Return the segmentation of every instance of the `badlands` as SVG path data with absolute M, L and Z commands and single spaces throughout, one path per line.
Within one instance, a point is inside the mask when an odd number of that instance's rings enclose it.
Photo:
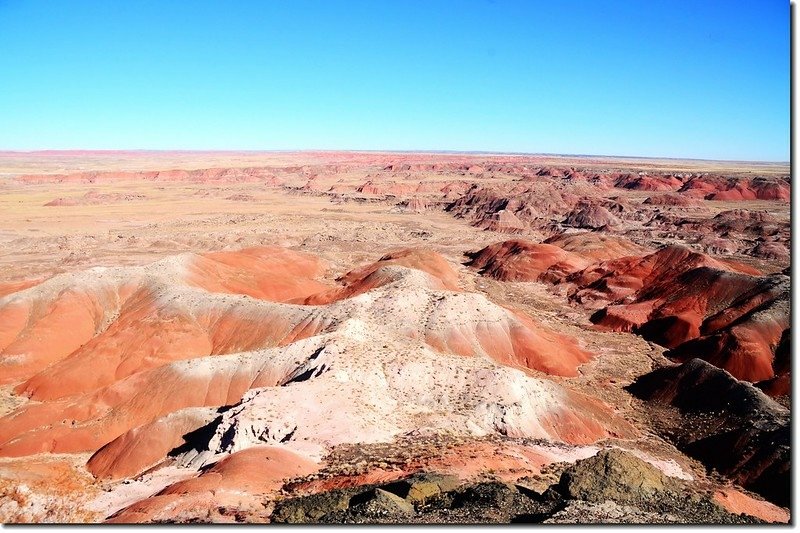
M 3 522 L 220 523 L 784 523 L 790 521 L 790 184 L 788 164 L 492 154 L 341 152 L 0 152 L 0 518 Z

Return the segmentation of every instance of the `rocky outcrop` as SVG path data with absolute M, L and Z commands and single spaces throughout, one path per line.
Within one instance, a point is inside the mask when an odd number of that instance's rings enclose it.
M 678 409 L 678 416 L 671 420 L 667 417 L 661 417 L 664 431 L 682 451 L 700 460 L 709 467 L 721 472 L 743 486 L 782 506 L 789 505 L 790 461 L 790 412 L 769 398 L 754 386 L 737 380 L 730 374 L 700 359 L 693 359 L 679 366 L 658 369 L 640 378 L 629 387 L 630 393 L 647 401 L 672 406 Z
M 534 493 L 520 486 L 497 482 L 468 483 L 460 482 L 450 483 L 426 500 L 420 501 L 403 495 L 405 485 L 419 485 L 419 474 L 389 485 L 362 486 L 285 500 L 277 503 L 271 518 L 274 523 L 317 523 L 330 524 L 353 523 L 379 523 L 386 524 L 409 523 L 510 523 L 521 517 L 540 516 L 543 520 L 555 507 L 555 502 L 539 502 Z M 441 477 L 422 474 L 423 478 Z
M 611 449 L 577 462 L 563 473 L 560 481 L 541 494 L 522 485 L 495 481 L 469 482 L 454 480 L 442 484 L 440 475 L 419 474 L 388 484 L 358 486 L 283 500 L 276 504 L 271 520 L 277 523 L 415 523 L 438 524 L 469 523 L 658 523 L 758 523 L 759 519 L 730 513 L 713 499 L 692 491 L 681 480 L 666 477 L 654 467 L 631 454 L 617 449 Z M 435 491 L 426 500 L 415 499 L 407 488 L 423 483 L 427 485 L 436 478 Z M 785 516 L 773 509 L 768 518 L 781 519 Z M 733 493 L 733 498 L 743 499 L 741 493 Z
M 659 493 L 679 491 L 682 487 L 677 479 L 667 477 L 659 470 L 645 461 L 631 454 L 618 449 L 602 450 L 595 456 L 578 461 L 563 473 L 556 490 L 567 498 L 595 502 L 610 500 L 617 502 L 630 502 L 657 497 Z

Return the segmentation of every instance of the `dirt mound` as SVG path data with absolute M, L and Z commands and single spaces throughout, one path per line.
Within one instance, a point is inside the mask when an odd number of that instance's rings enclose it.
M 442 255 L 430 250 L 418 248 L 414 249 L 405 249 L 391 252 L 384 255 L 376 262 L 352 271 L 343 276 L 340 281 L 348 284 L 360 281 L 384 266 L 393 265 L 411 268 L 425 272 L 440 280 L 444 288 L 448 290 L 459 290 L 458 275 L 450 264 Z
M 459 275 L 442 255 L 427 249 L 415 248 L 397 250 L 384 255 L 376 262 L 354 269 L 337 279 L 344 287 L 332 289 L 315 294 L 303 300 L 303 303 L 311 305 L 323 305 L 339 300 L 352 297 L 370 290 L 397 282 L 398 276 L 403 277 L 404 273 L 387 267 L 397 266 L 415 269 L 430 275 L 426 282 L 427 286 L 433 289 L 459 291 Z
M 86 193 L 82 197 L 62 198 L 58 198 L 44 204 L 44 206 L 67 206 L 90 205 L 102 205 L 112 203 L 138 201 L 146 199 L 146 195 L 135 193 L 123 193 L 119 192 L 103 193 L 94 190 Z
M 741 248 L 741 243 L 737 240 L 716 236 L 718 235 L 712 233 L 703 236 L 693 244 L 698 245 L 707 253 L 719 255 L 731 255 L 737 253 Z
M 791 254 L 789 249 L 785 243 L 778 242 L 761 241 L 749 253 L 754 256 L 765 259 L 778 261 L 782 263 L 788 263 L 791 259 Z
M 152 422 L 133 428 L 104 446 L 94 453 L 86 465 L 89 472 L 97 478 L 110 479 L 118 479 L 134 477 L 147 469 L 164 460 L 171 451 L 185 444 L 185 436 L 210 423 L 218 416 L 217 410 L 213 408 L 188 408 L 171 413 Z
M 511 240 L 489 246 L 473 254 L 468 264 L 482 275 L 505 281 L 542 281 L 575 283 L 571 297 L 580 302 L 594 304 L 610 301 L 616 302 L 601 309 L 591 316 L 592 322 L 606 329 L 633 332 L 673 350 L 667 355 L 682 360 L 700 355 L 742 379 L 756 382 L 771 379 L 781 372 L 776 366 L 776 351 L 782 336 L 788 329 L 788 280 L 780 275 L 765 277 L 751 275 L 753 270 L 743 265 L 720 261 L 680 246 L 670 246 L 643 257 L 632 256 L 597 262 L 550 244 L 534 244 L 527 241 Z M 593 245 L 583 235 L 579 238 L 550 240 L 577 249 Z
M 23 290 L 38 284 L 43 280 L 40 279 L 34 279 L 30 280 L 23 280 L 12 282 L 0 283 L 0 298 L 9 294 Z
M 721 212 L 713 217 L 710 221 L 710 225 L 713 230 L 722 234 L 730 232 L 735 232 L 744 233 L 751 232 L 755 233 L 755 229 L 776 222 L 775 218 L 767 212 L 738 209 Z
M 645 248 L 636 244 L 625 237 L 598 232 L 586 231 L 585 232 L 565 233 L 558 234 L 546 239 L 543 243 L 557 246 L 568 252 L 572 252 L 596 261 L 603 261 L 636 255 L 642 255 L 649 251 Z
M 607 209 L 601 205 L 594 203 L 579 203 L 577 207 L 567 215 L 563 222 L 564 225 L 578 228 L 591 229 L 610 228 L 619 225 L 620 220 Z
M 331 323 L 326 309 L 278 308 L 255 309 L 260 306 L 248 300 L 232 308 L 233 302 L 209 298 L 209 307 L 201 312 L 189 312 L 183 304 L 198 296 L 190 293 L 165 296 L 174 289 L 141 270 L 115 270 L 94 278 L 81 290 L 79 281 L 74 292 L 64 292 L 55 288 L 72 284 L 70 275 L 38 286 L 38 291 L 13 295 L 0 310 L 7 319 L 1 340 L 8 381 L 30 378 L 22 390 L 38 398 L 51 398 L 110 383 L 111 375 L 118 379 L 144 369 L 183 358 L 286 343 L 317 332 Z M 310 277 L 323 267 L 314 258 L 267 249 L 185 257 L 174 280 L 217 292 L 248 295 L 272 301 L 298 300 L 320 288 Z M 382 260 L 345 275 L 345 288 L 322 292 L 314 301 L 335 301 L 381 287 L 405 286 L 457 290 L 458 276 L 440 255 L 421 251 L 403 251 L 385 255 Z M 510 340 L 490 339 L 486 335 L 448 327 L 423 333 L 426 340 L 440 349 L 470 355 L 486 350 L 494 357 L 526 365 L 542 358 L 524 344 L 531 334 L 541 342 L 562 342 L 523 317 L 495 307 L 503 324 L 510 328 Z M 89 381 L 80 369 L 99 353 L 104 353 L 103 361 Z M 573 347 L 567 360 L 584 362 L 587 356 Z M 447 320 L 448 311 L 437 305 L 430 312 L 442 314 L 434 320 Z M 398 266 L 408 264 L 433 275 L 415 274 Z M 476 295 L 448 297 L 464 306 Z M 168 262 L 153 266 L 150 272 L 166 273 Z M 258 316 L 272 316 L 272 322 L 253 325 Z M 90 308 L 74 303 L 76 298 L 86 298 Z M 56 363 L 40 376 L 30 376 L 52 363 Z M 68 319 L 72 325 L 67 332 L 59 329 Z M 38 310 L 33 319 L 25 319 L 32 308 Z M 559 373 L 569 367 L 558 363 Z M 250 319 L 248 307 L 257 315 Z M 26 365 L 21 360 L 24 352 Z
M 683 207 L 700 205 L 701 204 L 700 200 L 679 194 L 664 194 L 662 195 L 648 197 L 643 203 L 647 205 L 660 206 L 678 206 Z
M 478 227 L 488 227 L 494 222 L 492 217 L 504 210 L 514 214 L 518 219 L 525 223 L 530 223 L 561 214 L 569 210 L 570 206 L 559 191 L 554 187 L 548 187 L 546 183 L 537 183 L 533 185 L 512 184 L 503 186 L 499 185 L 488 187 L 475 184 L 458 199 L 445 209 L 456 217 L 467 219 L 474 225 Z
M 519 219 L 513 212 L 504 209 L 487 217 L 483 220 L 482 225 L 485 229 L 501 233 L 519 233 L 527 229 L 526 224 Z
M 280 302 L 295 301 L 300 300 L 310 295 L 328 289 L 329 285 L 316 281 L 328 268 L 327 264 L 314 256 L 276 246 L 266 246 L 227 252 L 214 252 L 200 255 L 189 263 L 185 276 L 187 284 L 213 292 L 242 294 L 261 299 Z
M 257 200 L 253 195 L 245 193 L 238 193 L 226 197 L 227 200 L 242 202 L 253 202 Z
M 95 392 L 54 401 L 25 405 L 4 420 L 0 437 L 0 454 L 16 456 L 45 451 L 60 452 L 91 451 L 120 436 L 94 456 L 89 467 L 100 475 L 114 476 L 141 470 L 174 445 L 187 426 L 200 421 L 197 411 L 180 413 L 185 407 L 232 405 L 249 389 L 253 390 L 234 409 L 228 410 L 194 446 L 215 453 L 241 449 L 263 442 L 296 442 L 305 450 L 312 442 L 332 444 L 357 440 L 385 439 L 399 432 L 411 430 L 420 423 L 417 402 L 432 410 L 428 424 L 464 431 L 499 432 L 503 434 L 541 436 L 582 443 L 611 435 L 631 435 L 630 427 L 613 416 L 603 404 L 580 394 L 561 390 L 557 385 L 530 379 L 518 371 L 504 370 L 485 359 L 448 358 L 423 350 L 413 361 L 394 361 L 368 354 L 347 357 L 365 341 L 351 339 L 353 333 L 319 336 L 276 349 L 183 361 L 138 373 Z M 308 414 L 318 408 L 320 398 L 337 407 L 339 414 L 310 419 Z M 462 413 L 448 412 L 456 397 L 466 404 Z M 402 408 L 393 402 L 383 403 L 380 398 L 407 397 Z M 154 440 L 153 429 L 170 427 Z M 342 390 L 340 378 L 345 374 L 350 385 Z M 376 373 L 387 377 L 375 381 Z
M 586 268 L 592 261 L 585 258 L 578 254 L 566 251 L 560 247 L 550 244 L 535 244 L 529 241 L 519 240 L 510 240 L 488 246 L 479 251 L 472 254 L 468 266 L 478 270 L 481 275 L 504 281 L 536 281 L 543 278 L 554 279 L 559 279 L 570 273 Z
M 674 244 L 642 257 L 626 257 L 601 262 L 567 276 L 564 281 L 574 284 L 569 297 L 574 301 L 601 308 L 591 316 L 591 321 L 604 329 L 637 333 L 649 340 L 671 349 L 668 355 L 681 360 L 699 356 L 729 371 L 740 379 L 756 382 L 768 380 L 789 370 L 780 368 L 778 348 L 789 327 L 789 279 L 783 275 L 761 276 L 752 268 L 728 261 L 722 261 Z
M 68 198 L 60 197 L 43 204 L 45 206 L 70 206 L 81 205 L 80 199 L 74 198 Z
M 415 196 L 409 199 L 404 200 L 397 204 L 400 209 L 406 211 L 417 213 L 422 213 L 427 211 L 431 209 L 432 207 L 429 201 L 425 198 L 417 196 Z
M 409 183 L 387 182 L 386 181 L 378 182 L 369 181 L 357 187 L 355 191 L 364 194 L 384 196 L 388 195 L 395 196 L 406 196 L 417 192 L 419 184 Z
M 632 331 L 671 349 L 669 356 L 683 360 L 702 354 L 703 358 L 729 371 L 739 378 L 751 381 L 759 381 L 775 377 L 776 370 L 773 366 L 779 342 L 789 326 L 789 280 L 783 276 L 756 277 L 708 267 L 699 267 L 641 288 L 628 302 L 607 307 L 592 315 L 592 322 L 617 331 Z
M 730 477 L 744 487 L 761 494 L 774 503 L 785 506 L 789 503 L 790 442 L 789 411 L 773 401 L 752 385 L 737 380 L 727 372 L 699 359 L 693 359 L 681 365 L 659 369 L 640 378 L 628 388 L 636 396 L 649 401 L 676 407 L 680 411 L 676 417 L 659 416 L 664 432 L 681 450 Z
M 272 301 L 297 300 L 329 287 L 312 278 L 326 268 L 317 258 L 274 247 L 262 247 L 235 252 L 223 252 L 200 255 L 189 254 L 164 260 L 148 266 L 125 269 L 96 269 L 86 272 L 58 276 L 27 290 L 8 295 L 0 300 L 0 366 L 4 370 L 0 381 L 7 383 L 30 379 L 21 390 L 40 398 L 53 398 L 106 384 L 141 370 L 193 355 L 205 355 L 277 342 L 292 331 L 285 319 L 269 325 L 260 325 L 244 332 L 249 323 L 231 312 L 208 309 L 198 313 L 189 312 L 181 302 L 191 301 L 197 295 L 187 296 L 181 287 L 195 287 L 218 293 L 241 294 Z M 92 375 L 85 375 L 86 364 L 94 366 Z
M 659 228 L 671 237 L 681 237 L 687 242 L 700 245 L 708 252 L 729 255 L 733 253 L 744 254 L 771 260 L 784 264 L 788 262 L 788 246 L 790 242 L 791 232 L 788 221 L 765 211 L 746 209 L 736 209 L 721 212 L 713 216 L 687 216 L 676 213 L 658 212 L 646 225 L 650 228 Z
M 682 179 L 672 175 L 648 175 L 628 174 L 620 177 L 614 182 L 615 187 L 635 190 L 650 191 L 677 191 L 683 184 Z
M 264 521 L 268 517 L 263 504 L 264 496 L 275 493 L 288 479 L 312 473 L 318 469 L 317 464 L 287 450 L 271 446 L 258 446 L 229 455 L 198 476 L 170 485 L 155 495 L 137 502 L 114 514 L 106 523 L 179 522 L 200 518 L 198 514 L 203 513 L 202 518 L 206 521 L 223 522 L 235 522 L 237 517 L 227 514 L 229 507 L 241 515 L 245 515 L 252 521 Z
M 714 499 L 718 503 L 732 514 L 743 514 L 756 517 L 768 523 L 789 523 L 790 519 L 790 513 L 786 510 L 768 502 L 758 499 L 732 488 L 725 488 L 714 493 Z

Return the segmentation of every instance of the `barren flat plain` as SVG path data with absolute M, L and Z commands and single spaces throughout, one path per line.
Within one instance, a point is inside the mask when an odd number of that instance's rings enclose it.
M 73 152 L 0 153 L 0 518 L 3 522 L 556 523 L 778 523 L 790 520 L 790 181 L 788 164 L 518 154 L 367 152 Z

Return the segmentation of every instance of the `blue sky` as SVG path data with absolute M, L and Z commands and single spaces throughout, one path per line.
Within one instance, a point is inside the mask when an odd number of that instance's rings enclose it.
M 279 1 L 118 1 L 0 0 L 0 149 L 321 149 L 472 150 L 764 160 L 789 160 L 789 6 L 787 1 L 624 0 L 608 1 L 463 0 Z

